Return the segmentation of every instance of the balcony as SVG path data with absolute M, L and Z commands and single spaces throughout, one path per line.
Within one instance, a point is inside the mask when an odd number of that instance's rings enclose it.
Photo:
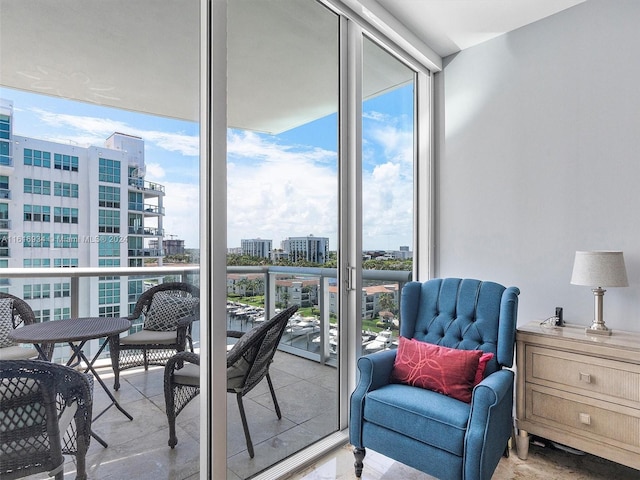
M 162 249 L 145 248 L 141 249 L 128 249 L 128 257 L 162 257 L 164 254 Z
M 165 209 L 160 207 L 156 205 L 148 204 L 144 204 L 143 207 L 142 211 L 146 214 L 163 215 L 165 215 Z
M 164 235 L 164 230 L 159 228 L 151 227 L 136 227 L 128 226 L 128 233 L 134 235 L 140 235 L 158 237 Z
M 255 450 L 255 459 L 249 460 L 237 406 L 233 395 L 227 395 L 227 479 L 246 479 L 295 454 L 304 447 L 319 441 L 337 430 L 337 371 L 328 352 L 323 356 L 319 342 L 306 342 L 302 337 L 295 341 L 290 335 L 285 337 L 271 367 L 271 373 L 283 416 L 279 421 L 273 411 L 266 383 L 261 384 L 244 399 Z M 200 396 L 193 400 L 177 418 L 178 445 L 173 450 L 167 446 L 168 428 L 164 407 L 162 367 L 152 367 L 146 372 L 141 368 L 121 372 L 121 389 L 114 395 L 134 419 L 130 421 L 116 409 L 110 409 L 93 423 L 94 431 L 110 445 L 106 449 L 92 439 L 87 458 L 87 473 L 92 480 L 129 478 L 150 479 L 195 480 L 199 479 L 199 452 Z M 533 444 L 527 462 L 519 460 L 515 454 L 502 459 L 494 476 L 495 480 L 505 480 L 519 476 L 536 479 L 560 477 L 635 479 L 638 471 L 591 456 L 574 455 L 558 449 L 541 447 Z M 78 306 L 78 281 L 82 278 L 108 275 L 158 278 L 166 275 L 197 283 L 198 267 L 149 267 L 145 268 L 4 269 L 3 278 L 20 279 L 70 278 L 72 316 L 86 315 Z M 264 276 L 267 308 L 275 300 L 268 294 L 275 289 L 278 275 L 292 275 L 318 279 L 318 286 L 327 287 L 335 276 L 335 270 L 314 268 L 228 267 L 228 273 L 258 274 Z M 421 478 L 425 476 L 373 452 L 368 452 L 365 473 L 373 478 Z M 317 473 L 324 472 L 322 478 L 352 478 L 353 456 L 348 448 L 339 448 L 317 462 Z M 368 281 L 398 282 L 398 287 L 409 278 L 408 272 L 365 271 Z M 229 328 L 246 330 L 252 327 L 250 317 L 238 315 L 227 319 Z M 94 388 L 94 411 L 101 411 L 110 401 L 97 384 Z M 98 367 L 101 377 L 110 388 L 113 376 L 109 361 L 105 358 Z M 321 303 L 317 333 L 322 338 L 329 305 Z M 308 469 L 289 478 L 296 480 L 319 478 Z M 73 479 L 75 469 L 72 457 L 66 457 L 65 474 Z M 44 473 L 27 477 L 33 480 L 48 478 Z M 322 288 L 317 297 L 323 298 L 325 292 Z
M 139 178 L 129 177 L 128 180 L 128 185 L 136 190 L 143 190 L 146 192 L 158 195 L 165 195 L 165 186 L 160 184 L 143 180 Z
M 0 219 L 0 229 L 6 229 L 10 230 L 11 228 L 11 220 L 7 219 Z
M 0 188 L 0 199 L 11 199 L 11 190 L 3 188 Z

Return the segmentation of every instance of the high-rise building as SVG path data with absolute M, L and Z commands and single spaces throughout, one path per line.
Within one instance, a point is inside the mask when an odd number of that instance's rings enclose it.
M 282 241 L 282 249 L 288 253 L 288 257 L 292 262 L 296 262 L 300 260 L 304 260 L 315 263 L 324 264 L 328 260 L 329 248 L 329 239 L 326 237 L 317 237 L 310 235 L 305 237 L 289 237 Z
M 268 240 L 258 238 L 254 239 L 241 239 L 241 246 L 242 254 L 245 255 L 263 258 L 269 258 L 272 247 L 272 240 Z
M 147 259 L 154 258 L 161 266 L 163 251 L 156 246 L 162 245 L 165 187 L 145 180 L 144 139 L 122 133 L 114 133 L 100 146 L 84 147 L 13 135 L 13 105 L 11 101 L 0 99 L 0 267 L 142 267 Z M 143 280 L 132 277 L 91 277 L 81 282 L 81 309 L 93 316 L 127 316 L 140 293 L 144 290 Z M 26 299 L 41 322 L 70 316 L 70 278 L 40 279 L 13 279 L 0 284 L 0 289 Z M 150 246 L 150 241 L 155 241 L 155 249 Z

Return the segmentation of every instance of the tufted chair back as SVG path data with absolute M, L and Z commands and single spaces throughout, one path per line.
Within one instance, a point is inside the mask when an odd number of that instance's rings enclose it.
M 456 349 L 473 350 L 479 349 L 486 353 L 490 352 L 494 353 L 494 358 L 487 366 L 487 374 L 494 372 L 504 366 L 511 367 L 513 363 L 515 334 L 517 305 L 519 290 L 515 287 L 506 288 L 497 283 L 472 279 L 448 278 L 441 278 L 423 282 L 409 282 L 403 287 L 401 301 L 401 325 L 400 334 L 405 337 Z

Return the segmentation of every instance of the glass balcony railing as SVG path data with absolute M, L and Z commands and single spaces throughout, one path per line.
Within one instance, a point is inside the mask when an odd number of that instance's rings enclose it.
M 162 249 L 148 248 L 144 249 L 128 249 L 128 257 L 161 257 L 165 255 Z
M 162 194 L 166 193 L 165 192 L 165 186 L 157 183 L 146 181 L 142 179 L 133 177 L 129 177 L 128 181 L 128 185 L 140 190 L 145 190 Z
M 165 214 L 165 209 L 160 207 L 156 205 L 146 204 L 144 204 L 143 209 L 142 211 L 146 213 L 150 213 L 154 214 L 163 215 Z
M 3 188 L 0 188 L 0 199 L 11 199 L 11 190 Z
M 128 226 L 128 233 L 134 235 L 142 235 L 153 236 L 155 237 L 164 235 L 164 230 L 159 228 L 151 227 L 136 227 Z
M 321 363 L 335 364 L 339 329 L 338 294 L 336 268 L 260 267 L 227 267 L 227 322 L 229 329 L 245 331 L 289 305 L 298 303 L 299 309 L 281 339 L 281 350 Z M 120 278 L 151 279 L 155 282 L 176 279 L 198 283 L 199 268 L 195 266 L 172 267 L 44 268 L 38 269 L 20 268 L 2 269 L 3 279 L 26 279 L 29 284 L 55 283 L 67 278 L 70 283 L 70 295 L 64 299 L 72 317 L 96 316 L 97 305 L 92 306 L 80 299 L 87 286 L 81 287 L 82 279 L 116 279 Z M 362 339 L 364 351 L 369 352 L 385 348 L 393 348 L 398 336 L 400 304 L 400 292 L 404 284 L 411 279 L 411 273 L 406 271 L 364 270 L 363 275 L 363 297 L 369 297 L 371 302 L 362 302 Z M 39 298 L 30 301 L 34 310 L 52 312 L 60 307 L 60 299 Z M 126 311 L 138 296 L 133 292 L 120 295 L 127 301 L 118 307 L 123 317 Z M 15 281 L 3 289 L 17 296 L 24 297 L 21 284 Z M 162 252 L 149 249 L 129 250 L 139 256 L 152 256 Z M 383 294 L 367 294 L 367 290 L 380 291 L 380 284 L 385 286 Z M 199 345 L 199 331 L 194 329 L 194 344 Z M 386 335 L 386 340 L 380 337 Z

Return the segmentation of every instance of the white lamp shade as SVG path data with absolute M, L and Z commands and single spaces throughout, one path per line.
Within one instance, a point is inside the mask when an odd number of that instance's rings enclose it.
M 622 251 L 576 251 L 574 265 L 571 280 L 571 284 L 595 287 L 624 287 L 628 286 L 628 280 Z

